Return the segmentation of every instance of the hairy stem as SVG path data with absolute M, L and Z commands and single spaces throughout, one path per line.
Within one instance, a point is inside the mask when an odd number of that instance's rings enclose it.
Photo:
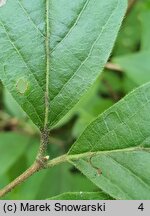
M 61 156 L 56 158 L 48 162 L 46 157 L 44 158 L 42 162 L 38 160 L 34 162 L 32 166 L 30 167 L 22 174 L 9 184 L 1 190 L 0 191 L 0 198 L 4 196 L 8 193 L 12 191 L 15 187 L 22 183 L 30 177 L 35 173 L 41 170 L 46 168 L 50 168 L 67 161 L 67 155 L 63 155 Z M 45 164 L 44 162 L 45 160 Z
M 47 148 L 49 141 L 49 131 L 48 130 L 44 130 L 41 134 L 41 141 L 38 154 L 37 155 L 37 160 L 39 160 L 43 159 L 46 155 Z
M 67 154 L 65 154 L 61 156 L 53 159 L 54 160 L 51 160 L 47 163 L 46 168 L 50 168 L 60 164 L 68 161 L 69 158 Z
M 0 191 L 0 197 L 2 197 L 6 194 L 11 191 L 17 186 L 23 182 L 35 173 L 40 170 L 46 168 L 47 164 L 47 162 L 49 158 L 50 157 L 46 156 L 47 147 L 49 140 L 49 132 L 48 130 L 44 130 L 41 134 L 41 141 L 38 154 L 36 159 L 32 166 L 30 167 L 22 174 L 9 184 L 1 190 Z
M 46 168 L 50 168 L 55 166 L 66 161 L 67 161 L 67 156 L 65 155 L 58 157 L 48 162 L 47 164 L 47 160 L 45 156 L 45 163 L 38 160 L 34 162 L 32 166 L 30 167 L 22 174 L 9 184 L 7 186 L 0 190 L 0 198 L 2 197 L 13 190 L 15 187 L 22 183 L 30 177 L 35 173 L 41 170 Z
M 0 191 L 0 197 L 2 197 L 5 195 L 17 186 L 23 182 L 35 173 L 39 171 L 40 170 L 47 168 L 51 168 L 62 163 L 66 162 L 73 163 L 74 160 L 78 160 L 87 157 L 93 157 L 91 156 L 102 154 L 100 155 L 106 154 L 112 152 L 120 152 L 124 151 L 128 152 L 132 151 L 141 150 L 149 152 L 150 150 L 150 148 L 145 148 L 137 146 L 137 147 L 121 149 L 111 150 L 105 151 L 91 152 L 87 152 L 79 154 L 72 155 L 66 154 L 51 160 L 50 161 L 45 157 L 42 162 L 37 160 L 33 165 L 22 174 Z M 45 159 L 45 164 L 44 162 Z

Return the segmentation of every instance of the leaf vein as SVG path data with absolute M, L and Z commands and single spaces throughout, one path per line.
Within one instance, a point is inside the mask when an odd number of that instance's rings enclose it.
M 42 123 L 42 120 L 39 114 L 35 108 L 35 107 L 29 99 L 29 98 L 26 97 L 26 99 L 32 107 L 35 112 L 36 113 L 38 118 L 41 123 Z M 9 78 L 5 70 L 5 66 L 3 70 L 4 72 L 4 73 L 8 80 L 9 80 Z M 25 97 L 25 96 L 24 95 L 24 97 Z M 31 114 L 31 113 L 30 112 L 30 114 Z
M 75 26 L 76 26 L 82 15 L 90 1 L 91 0 L 86 0 L 86 1 L 82 8 L 81 9 L 81 10 L 78 15 L 75 21 L 70 29 L 62 39 L 53 49 L 50 54 L 52 54 L 55 50 L 68 36 L 73 30 Z
M 76 74 L 85 63 L 88 59 L 89 58 L 91 53 L 92 53 L 94 46 L 99 39 L 103 33 L 106 27 L 114 12 L 117 8 L 118 6 L 118 2 L 120 1 L 117 1 L 117 6 L 115 6 L 115 7 L 112 11 L 112 12 L 109 17 L 107 21 L 102 28 L 102 30 L 98 36 L 97 38 L 92 45 L 87 57 L 86 57 L 84 61 L 82 61 L 78 68 L 69 79 L 63 86 L 57 94 L 53 99 L 52 101 L 59 95 L 70 81 L 74 78 Z M 68 106 L 67 106 L 61 111 L 57 117 L 59 117 L 64 111 L 70 104 L 68 104 Z
M 139 176 L 132 171 L 134 170 L 132 170 L 119 162 L 113 158 L 112 157 L 110 154 L 107 154 L 107 157 L 109 157 L 117 164 L 129 173 L 131 173 L 132 177 L 133 176 L 139 181 L 143 184 L 144 184 L 146 188 L 150 189 L 150 186 Z
M 29 72 L 33 75 L 35 80 L 42 91 L 43 93 L 43 90 L 39 83 L 39 82 L 36 77 L 34 73 L 33 71 L 32 73 L 32 70 L 27 63 L 22 54 L 17 47 L 17 46 L 11 38 L 11 36 L 10 36 L 8 31 L 6 27 L 2 21 L 2 19 L 0 22 L 5 31 L 5 32 L 7 36 L 8 40 L 16 52 L 20 58 L 21 60 L 22 58 L 22 60 Z
M 50 33 L 49 18 L 49 0 L 46 0 L 46 36 L 45 40 L 46 52 L 46 82 L 45 97 L 45 113 L 44 126 L 45 130 L 47 128 L 49 113 L 49 102 L 50 104 L 49 99 L 49 79 L 50 63 L 49 59 L 50 55 L 50 51 L 49 44 Z
M 32 23 L 36 29 L 41 35 L 41 36 L 45 38 L 44 34 L 42 32 L 37 26 L 34 21 L 31 17 L 29 13 L 25 7 L 23 5 L 20 0 L 17 0 L 19 5 L 27 16 Z

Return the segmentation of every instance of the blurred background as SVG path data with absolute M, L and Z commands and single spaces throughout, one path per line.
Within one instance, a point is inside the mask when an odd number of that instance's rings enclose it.
M 71 146 L 91 121 L 135 88 L 150 80 L 150 0 L 129 0 L 129 6 L 115 45 L 109 60 L 102 74 L 97 80 L 89 92 L 85 95 L 68 115 L 51 131 L 51 135 L 49 139 L 48 153 L 51 159 L 62 154 L 66 153 Z M 0 81 L 0 167 L 0 188 L 1 188 L 10 182 L 29 167 L 35 159 L 40 141 L 40 137 L 38 129 L 33 124 L 9 93 L 3 86 L 3 85 Z M 37 173 L 13 191 L 4 197 L 6 199 L 45 199 L 59 194 L 64 192 L 83 191 L 94 192 L 99 191 L 99 189 L 70 164 L 63 164 L 49 170 L 45 170 Z

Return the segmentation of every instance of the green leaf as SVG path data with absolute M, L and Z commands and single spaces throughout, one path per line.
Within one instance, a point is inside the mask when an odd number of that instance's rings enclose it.
M 134 89 L 138 87 L 138 85 L 130 78 L 126 75 L 125 74 L 123 80 L 122 85 L 123 91 L 125 95 L 129 93 Z
M 149 71 L 150 65 L 149 59 L 150 51 L 150 45 L 149 41 L 150 35 L 149 22 L 150 14 L 150 10 L 146 10 L 146 13 L 145 11 L 140 14 L 141 27 L 141 47 L 140 45 L 141 50 L 140 52 L 132 54 L 125 55 L 120 57 L 117 57 L 113 59 L 113 62 L 117 63 L 123 70 L 132 81 L 136 83 L 134 84 L 140 85 L 150 81 L 150 75 Z M 136 30 L 135 33 L 137 32 Z
M 134 54 L 132 54 L 120 57 L 114 58 L 113 61 L 114 62 L 118 64 L 128 76 L 131 79 L 138 85 L 141 85 L 149 81 L 150 81 L 150 72 L 149 74 L 150 68 L 150 60 L 149 62 L 150 51 L 141 51 L 141 52 Z
M 113 53 L 114 56 L 118 56 L 131 53 L 137 50 L 137 47 L 139 43 L 140 37 L 142 35 L 136 33 L 141 31 L 140 27 L 142 27 L 139 24 L 139 11 L 140 13 L 142 9 L 142 1 L 137 0 L 136 4 L 132 8 L 125 18 L 125 19 L 120 30 L 116 43 L 114 48 Z M 145 4 L 145 0 L 144 2 L 143 4 Z M 127 0 L 129 1 L 131 0 Z
M 74 123 L 73 132 L 72 130 L 73 137 L 78 137 L 85 129 L 89 123 L 95 119 L 95 117 L 96 117 L 105 110 L 110 107 L 113 103 L 110 99 L 104 99 L 100 97 L 97 96 L 99 95 L 94 95 L 94 97 L 89 100 L 87 104 L 86 102 L 85 105 L 78 111 L 79 117 L 75 124 Z
M 103 99 L 100 95 L 100 88 L 102 85 L 102 81 L 101 83 L 99 76 L 97 80 L 94 84 L 86 94 L 82 97 L 80 101 L 74 108 L 74 115 L 75 113 L 78 117 L 78 118 L 73 127 L 72 133 L 73 137 L 77 137 L 82 133 L 89 123 L 93 120 L 101 113 L 112 105 L 113 105 L 113 102 L 109 99 Z
M 85 191 L 89 190 L 93 191 L 97 189 L 97 187 L 90 181 L 84 176 L 79 173 L 73 173 L 71 172 L 71 168 L 73 168 L 73 166 L 69 164 L 62 164 L 60 165 L 55 167 L 49 170 L 47 170 L 45 178 L 43 180 L 42 185 L 45 187 L 40 187 L 38 190 L 38 196 L 35 198 L 40 199 L 44 199 L 51 196 L 55 196 L 55 195 L 69 191 L 73 191 L 71 192 L 78 191 Z M 55 185 L 54 183 L 55 181 Z M 53 188 L 52 186 L 53 184 Z
M 47 125 L 50 127 L 54 125 L 78 102 L 80 98 L 90 87 L 94 82 L 102 70 L 109 56 L 111 51 L 125 12 L 127 0 L 94 0 L 77 0 L 73 1 L 67 0 L 59 0 L 59 4 L 54 0 L 36 0 L 36 5 L 34 0 L 7 0 L 6 4 L 0 7 L 0 77 L 5 85 L 17 101 L 30 117 L 35 124 L 42 128 Z
M 0 161 L 1 166 L 0 171 L 0 176 L 1 176 L 7 172 L 11 167 L 18 159 L 24 152 L 28 145 L 30 140 L 30 138 L 16 133 L 0 133 L 0 154 L 1 152 Z
M 150 171 L 149 167 L 150 161 L 150 117 L 149 113 L 150 107 L 150 82 L 137 89 L 131 93 L 122 100 L 110 108 L 91 123 L 75 143 L 68 154 L 71 163 L 72 163 L 85 175 L 94 183 L 109 195 L 116 199 L 150 199 Z
M 141 45 L 141 49 L 144 50 L 150 50 L 150 42 L 149 44 L 150 32 L 149 24 L 150 16 L 150 11 L 145 11 L 147 12 L 142 12 L 140 16 L 140 19 L 142 28 L 142 32 Z
M 20 119 L 25 119 L 27 117 L 26 114 L 21 108 L 16 101 L 8 91 L 5 87 L 3 90 L 3 102 L 5 106 L 5 108 L 7 111 L 7 112 L 16 117 Z
M 102 192 L 67 192 L 69 193 L 64 193 L 54 197 L 49 198 L 49 200 L 106 200 L 111 199 L 110 196 L 109 196 L 106 194 Z

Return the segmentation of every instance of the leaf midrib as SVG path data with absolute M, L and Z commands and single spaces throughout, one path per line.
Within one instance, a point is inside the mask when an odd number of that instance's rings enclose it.
M 67 158 L 70 160 L 76 160 L 86 157 L 96 155 L 94 156 L 101 154 L 108 154 L 112 153 L 127 152 L 138 151 L 149 152 L 150 150 L 150 148 L 142 147 L 138 145 L 138 146 L 128 148 L 116 149 L 111 150 L 95 151 L 91 151 L 77 154 L 73 154 L 68 152 Z
M 148 189 L 150 189 L 149 185 L 145 181 L 145 180 L 141 178 L 142 177 L 136 174 L 128 168 L 124 166 L 120 163 L 110 156 L 110 153 L 125 152 L 137 152 L 135 151 L 147 152 L 146 150 L 150 151 L 150 148 L 142 148 L 137 147 L 133 148 L 129 148 L 116 150 L 106 151 L 90 152 L 82 153 L 84 154 L 74 155 L 68 155 L 68 160 L 70 163 L 74 165 L 79 169 L 79 168 L 76 163 L 75 165 L 76 161 L 83 160 L 84 160 L 84 158 L 101 155 L 103 154 L 104 155 L 111 158 L 111 160 L 112 160 L 129 173 L 134 177 L 143 185 Z M 107 179 L 107 181 L 109 181 L 116 187 L 118 187 L 118 189 L 124 193 L 128 196 L 128 199 L 134 199 L 122 188 L 117 186 L 113 181 L 105 176 L 103 177 Z M 107 193 L 108 193 L 108 191 L 104 191 Z M 112 197 L 112 194 L 108 194 L 111 195 Z
M 45 19 L 46 23 L 46 36 L 45 40 L 46 52 L 46 82 L 45 99 L 45 114 L 44 125 L 44 129 L 47 129 L 48 124 L 49 110 L 49 79 L 50 63 L 50 50 L 49 43 L 50 33 L 49 16 L 49 0 L 46 0 L 46 21 Z

